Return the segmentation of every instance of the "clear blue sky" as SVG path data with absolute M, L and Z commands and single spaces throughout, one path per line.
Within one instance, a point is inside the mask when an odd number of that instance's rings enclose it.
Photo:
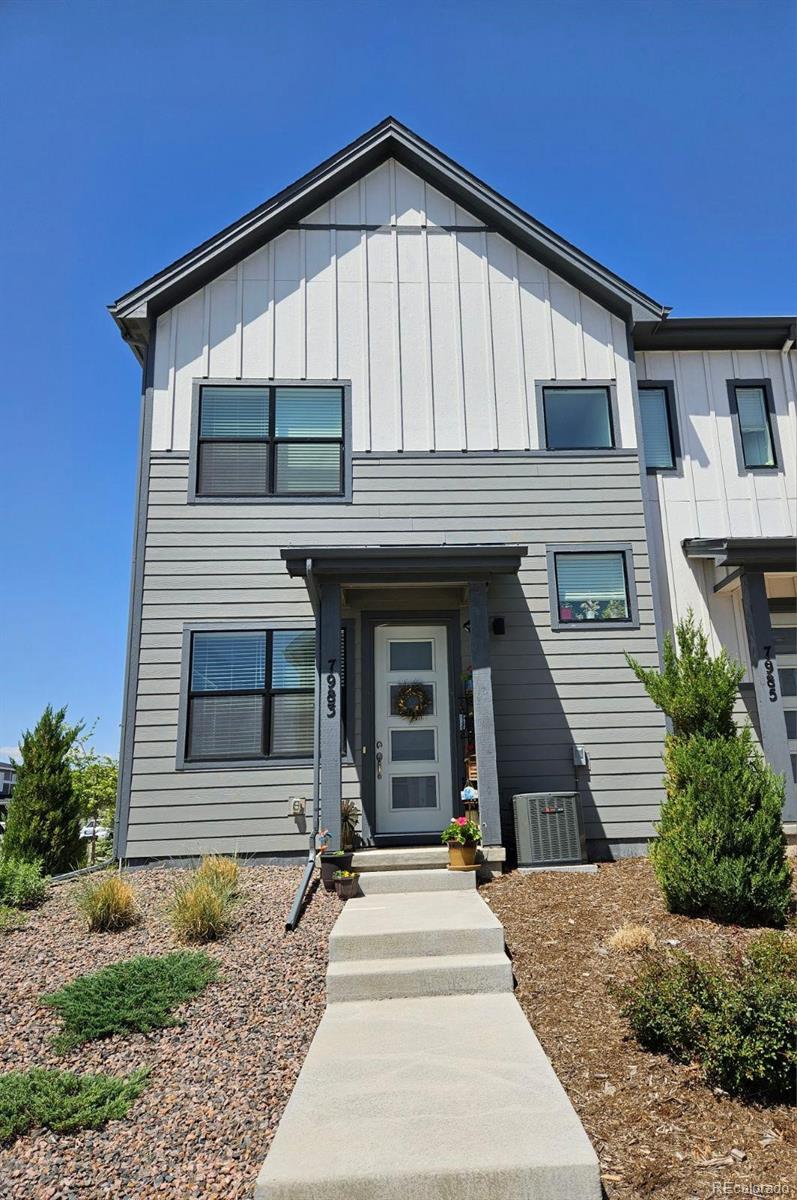
M 787 313 L 796 308 L 795 0 L 527 0 L 523 3 L 298 0 L 0 0 L 0 111 L 3 131 L 0 200 L 2 388 L 0 651 L 0 747 L 11 747 L 48 702 L 68 705 L 72 717 L 98 718 L 97 747 L 117 749 L 124 665 L 140 372 L 104 309 L 108 302 L 254 206 L 385 116 L 393 114 L 583 249 L 682 315 Z

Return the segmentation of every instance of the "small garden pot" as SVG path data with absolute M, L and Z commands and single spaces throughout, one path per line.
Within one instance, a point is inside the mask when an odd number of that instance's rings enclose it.
M 477 848 L 477 843 L 473 842 L 460 843 L 455 841 L 448 841 L 449 857 L 449 867 L 453 869 L 463 870 L 474 867 Z
M 335 889 L 339 898 L 345 901 L 356 896 L 359 888 L 359 873 L 353 873 L 344 878 L 336 878 L 334 882 Z
M 340 870 L 351 870 L 353 851 L 342 851 L 340 852 L 329 852 L 321 854 L 321 881 L 326 891 L 331 892 L 335 891 L 334 872 Z

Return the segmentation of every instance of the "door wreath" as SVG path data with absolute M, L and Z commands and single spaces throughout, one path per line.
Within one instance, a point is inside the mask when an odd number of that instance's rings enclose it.
M 402 684 L 398 691 L 396 699 L 396 710 L 398 715 L 409 722 L 415 722 L 427 713 L 431 705 L 431 695 L 429 691 L 422 683 L 415 682 Z

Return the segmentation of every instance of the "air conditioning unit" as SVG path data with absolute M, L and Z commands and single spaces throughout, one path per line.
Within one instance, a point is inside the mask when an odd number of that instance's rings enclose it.
M 579 797 L 577 793 L 549 792 L 517 794 L 513 797 L 514 817 L 518 866 L 537 867 L 579 864 L 586 862 L 586 841 L 581 818 Z

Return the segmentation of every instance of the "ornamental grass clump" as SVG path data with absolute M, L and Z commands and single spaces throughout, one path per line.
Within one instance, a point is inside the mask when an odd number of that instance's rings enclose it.
M 89 932 L 115 932 L 128 927 L 140 920 L 140 913 L 132 886 L 119 873 L 105 874 L 102 878 L 90 880 L 83 884 L 76 897 L 76 907 L 86 921 Z
M 652 949 L 655 945 L 655 934 L 646 926 L 634 923 L 625 923 L 608 938 L 608 945 L 610 949 L 626 953 L 638 953 L 642 951 Z
M 67 1051 L 83 1043 L 108 1036 L 135 1032 L 148 1033 L 154 1029 L 174 1026 L 181 1023 L 173 1014 L 176 1008 L 204 989 L 217 976 L 217 964 L 202 951 L 180 951 L 162 956 L 141 955 L 125 962 L 115 963 L 96 972 L 81 976 L 58 991 L 41 997 L 41 1002 L 52 1009 L 62 1018 L 63 1028 L 52 1044 L 60 1051 Z
M 752 941 L 744 954 L 731 961 L 699 960 L 684 951 L 648 952 L 632 981 L 612 989 L 641 1046 L 664 1054 L 678 1062 L 700 1064 L 707 1083 L 731 1094 L 767 1101 L 793 1101 L 797 1076 L 797 942 L 785 934 L 769 931 Z
M 744 668 L 730 661 L 724 650 L 715 659 L 709 655 L 707 638 L 690 613 L 677 627 L 675 645 L 669 635 L 665 639 L 663 671 L 645 669 L 628 655 L 627 661 L 656 704 L 672 719 L 672 733 L 665 738 L 666 796 L 650 858 L 669 910 L 674 912 L 738 924 L 784 926 L 791 907 L 791 880 L 782 825 L 784 781 L 766 764 L 753 741 L 749 726 L 738 730 L 733 719 L 733 709 Z
M 195 878 L 223 891 L 229 891 L 232 896 L 238 892 L 240 868 L 237 858 L 219 855 L 210 855 L 203 858 L 196 872 Z
M 169 910 L 169 916 L 173 927 L 178 936 L 187 942 L 200 943 L 217 940 L 227 931 L 231 924 L 235 901 L 234 895 L 230 888 L 220 885 L 218 881 L 200 878 L 198 872 L 194 872 L 186 881 L 177 885 Z
M 34 1068 L 24 1072 L 11 1071 L 0 1075 L 0 1144 L 9 1142 L 33 1128 L 45 1128 L 57 1133 L 71 1133 L 85 1128 L 97 1129 L 109 1121 L 124 1118 L 132 1104 L 144 1089 L 149 1072 L 142 1069 L 125 1078 L 103 1075 L 79 1075 L 69 1072 Z

